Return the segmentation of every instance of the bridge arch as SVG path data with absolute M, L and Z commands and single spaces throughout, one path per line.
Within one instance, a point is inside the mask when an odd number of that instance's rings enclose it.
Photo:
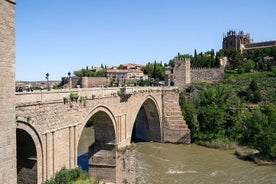
M 161 142 L 162 140 L 162 131 L 161 127 L 162 117 L 161 111 L 157 101 L 156 100 L 153 96 L 149 95 L 148 94 L 141 102 L 137 107 L 136 111 L 137 113 L 132 125 L 132 132 L 131 141 L 139 140 L 148 141 L 154 141 Z
M 43 151 L 41 139 L 37 131 L 29 123 L 22 121 L 17 121 L 16 124 L 16 133 L 17 161 L 17 183 L 42 183 L 44 179 L 43 178 Z
M 112 120 L 113 128 L 114 126 L 115 136 L 116 134 L 116 122 L 115 117 L 111 110 L 107 107 L 103 105 L 99 105 L 95 107 L 94 107 L 89 113 L 86 117 L 84 122 L 86 123 L 83 123 L 81 128 L 83 131 L 83 129 L 88 121 L 90 120 L 92 116 L 93 116 L 97 113 L 99 112 L 103 112 Z
M 100 105 L 92 109 L 86 118 L 85 122 L 82 126 L 81 134 L 79 138 L 78 145 L 78 152 L 81 151 L 78 155 L 78 163 L 82 168 L 88 172 L 90 176 L 93 176 L 101 180 L 108 182 L 116 182 L 116 150 L 117 146 L 116 135 L 116 123 L 115 118 L 111 110 L 104 106 Z M 86 148 L 88 152 L 84 152 Z

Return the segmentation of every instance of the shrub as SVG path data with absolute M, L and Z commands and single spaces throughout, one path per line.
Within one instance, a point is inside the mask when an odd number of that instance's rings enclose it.
M 79 97 L 78 93 L 70 93 L 70 97 L 71 101 L 73 101 L 77 102 L 77 101 Z
M 55 174 L 55 178 L 52 178 L 46 181 L 44 184 L 71 184 L 78 180 L 87 180 L 91 181 L 90 183 L 98 184 L 98 181 L 94 179 L 90 179 L 87 173 L 85 173 L 79 168 L 70 169 L 66 169 L 66 167 L 62 167 L 61 170 L 60 170 Z

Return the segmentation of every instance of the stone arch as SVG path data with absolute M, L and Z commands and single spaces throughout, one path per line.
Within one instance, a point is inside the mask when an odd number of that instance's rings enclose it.
M 132 134 L 131 141 L 132 141 L 137 138 L 140 140 L 149 141 L 155 141 L 159 142 L 162 141 L 162 130 L 161 128 L 162 116 L 159 105 L 154 97 L 148 94 L 138 106 L 137 113 L 132 126 Z
M 84 122 L 86 122 L 82 124 L 81 130 L 83 130 L 83 129 L 88 121 L 89 121 L 89 119 L 98 112 L 101 111 L 105 113 L 109 116 L 112 121 L 115 133 L 115 136 L 117 132 L 116 131 L 116 122 L 115 117 L 111 110 L 107 107 L 102 105 L 97 105 L 99 106 L 94 107 L 89 113 L 86 117 Z
M 32 126 L 28 123 L 22 121 L 18 121 L 17 120 L 16 125 L 17 151 L 17 162 L 17 176 L 18 174 L 19 176 L 21 170 L 22 175 L 27 174 L 27 178 L 21 178 L 18 176 L 18 182 L 16 183 L 20 183 L 20 179 L 24 184 L 25 182 L 26 184 L 25 179 L 30 179 L 32 180 L 34 176 L 36 176 L 35 183 L 42 183 L 43 181 L 43 151 L 41 139 L 38 133 L 33 126 Z M 17 145 L 26 143 L 23 141 L 28 141 L 26 142 L 34 145 L 25 144 L 23 150 L 24 148 L 24 155 L 18 155 L 18 154 L 22 154 L 23 149 L 22 151 L 19 147 L 17 147 L 21 145 Z M 26 158 L 26 155 L 30 165 L 27 164 L 29 163 L 24 163 L 20 166 L 19 162 Z M 30 167 L 32 166 L 32 168 L 27 169 L 23 167 L 25 166 Z M 25 139 L 20 139 L 23 135 Z M 27 148 L 26 150 L 26 146 L 28 146 Z
M 86 145 L 88 150 L 85 156 L 87 156 L 87 164 L 89 175 L 97 178 L 106 182 L 116 182 L 116 151 L 117 147 L 116 134 L 116 123 L 115 118 L 113 114 L 107 107 L 99 105 L 91 110 L 87 117 L 85 122 L 82 126 L 82 133 L 87 126 L 93 126 L 94 132 L 94 142 L 91 142 Z M 78 150 L 81 145 L 82 137 L 83 132 L 79 137 L 78 146 Z

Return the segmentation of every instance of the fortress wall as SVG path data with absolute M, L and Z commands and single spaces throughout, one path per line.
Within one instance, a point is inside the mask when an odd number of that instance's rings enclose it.
M 72 88 L 77 88 L 79 84 L 80 89 L 81 88 L 90 88 L 104 86 L 108 86 L 110 82 L 108 78 L 104 77 L 71 77 L 70 80 L 71 80 L 71 84 Z M 69 77 L 63 77 L 62 80 L 64 84 L 69 84 Z
M 94 87 L 107 86 L 109 83 L 109 79 L 105 77 L 81 77 L 81 85 L 80 83 L 81 88 L 90 88 Z
M 194 68 L 196 69 L 191 69 L 191 82 L 210 82 L 217 81 L 223 79 L 224 72 L 225 71 L 220 68 Z
M 0 0 L 0 87 L 0 129 L 0 183 L 11 184 L 17 183 L 16 154 L 16 139 L 15 116 L 15 0 Z

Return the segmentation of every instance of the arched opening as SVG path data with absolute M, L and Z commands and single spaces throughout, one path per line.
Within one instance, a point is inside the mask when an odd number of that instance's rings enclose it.
M 95 133 L 94 126 L 91 120 L 90 118 L 83 129 L 79 142 L 77 152 L 78 152 L 78 156 L 77 163 L 78 165 L 83 171 L 88 172 L 89 168 L 88 159 L 89 161 L 89 147 L 92 146 L 95 141 Z
M 38 179 L 37 172 L 37 152 L 35 144 L 32 138 L 29 133 L 22 129 L 16 129 L 16 135 L 17 155 L 17 183 L 19 184 L 32 183 L 36 183 L 38 182 L 37 177 Z
M 154 141 L 158 142 L 161 141 L 161 137 L 160 120 L 158 110 L 156 105 L 152 99 L 147 99 L 143 104 L 140 109 L 136 117 L 136 119 L 133 127 L 132 134 L 131 142 L 148 141 Z
M 89 175 L 95 177 L 100 180 L 107 182 L 116 182 L 116 151 L 115 130 L 113 125 L 113 121 L 107 113 L 103 111 L 99 111 L 93 114 L 86 124 L 81 135 L 78 146 L 78 163 L 84 170 L 88 171 Z

